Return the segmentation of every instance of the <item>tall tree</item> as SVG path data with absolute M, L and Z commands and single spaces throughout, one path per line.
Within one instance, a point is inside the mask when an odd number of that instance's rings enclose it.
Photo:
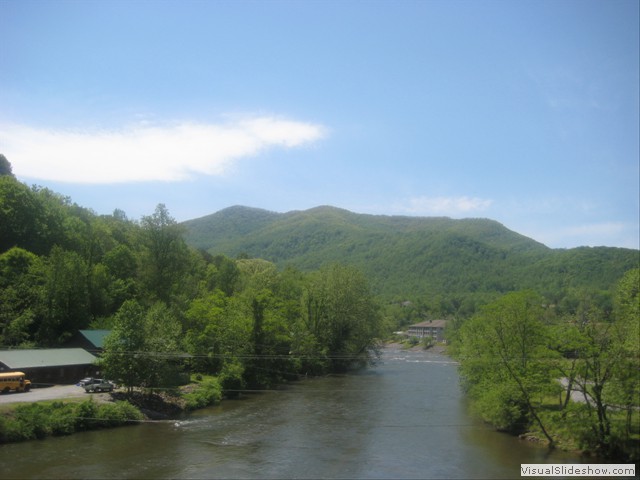
M 100 360 L 104 375 L 125 386 L 130 394 L 136 386 L 142 386 L 147 375 L 148 357 L 145 352 L 145 331 L 144 327 L 145 313 L 142 307 L 136 301 L 130 300 L 125 302 L 116 314 L 113 327 L 109 336 L 105 339 L 104 352 Z
M 90 306 L 87 281 L 88 273 L 87 266 L 81 256 L 74 252 L 70 252 L 55 246 L 43 266 L 44 272 L 44 283 L 41 290 L 39 305 L 40 323 L 37 334 L 38 341 L 46 345 L 54 345 L 62 343 L 78 330 L 87 326 L 90 321 Z
M 146 255 L 143 267 L 144 275 L 149 289 L 158 300 L 169 302 L 173 286 L 178 285 L 184 272 L 186 262 L 187 248 L 182 237 L 182 229 L 170 215 L 168 210 L 164 204 L 159 204 L 152 215 L 143 217 L 141 221 L 143 242 L 146 248 Z
M 531 292 L 517 292 L 508 294 L 483 309 L 482 313 L 462 326 L 460 355 L 462 363 L 461 372 L 472 396 L 476 398 L 485 418 L 504 428 L 517 431 L 525 429 L 529 422 L 534 422 L 548 441 L 550 447 L 554 447 L 554 440 L 541 414 L 541 397 L 552 392 L 557 388 L 549 360 L 554 355 L 548 348 L 544 321 L 543 299 Z
M 32 326 L 35 321 L 35 307 L 37 303 L 40 280 L 34 273 L 42 270 L 39 266 L 41 259 L 34 254 L 18 247 L 15 247 L 0 255 L 0 345 L 10 346 L 29 345 L 32 339 Z
M 0 154 L 0 176 L 7 176 L 14 177 L 13 173 L 12 172 L 12 167 L 10 163 L 7 159 L 4 154 Z
M 381 332 L 381 317 L 364 275 L 355 268 L 338 264 L 334 264 L 320 270 L 310 282 L 303 296 L 303 316 L 306 326 L 312 337 L 303 344 L 308 345 L 316 344 L 328 355 L 332 370 L 343 371 L 358 363 L 366 363 L 372 360 L 372 353 L 376 352 L 377 340 Z

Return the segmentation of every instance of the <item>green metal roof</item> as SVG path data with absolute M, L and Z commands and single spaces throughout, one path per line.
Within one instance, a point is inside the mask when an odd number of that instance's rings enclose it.
M 0 362 L 4 364 L 11 369 L 30 368 L 64 366 L 79 365 L 85 365 L 94 363 L 96 357 L 85 350 L 80 348 L 70 348 L 66 349 L 32 349 L 0 350 Z
M 104 340 L 111 332 L 111 330 L 79 330 L 80 334 L 84 336 L 87 340 L 97 348 L 104 348 Z

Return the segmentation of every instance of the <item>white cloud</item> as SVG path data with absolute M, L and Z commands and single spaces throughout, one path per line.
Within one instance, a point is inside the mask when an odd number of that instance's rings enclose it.
M 441 215 L 450 216 L 467 215 L 476 212 L 483 211 L 490 207 L 494 200 L 465 196 L 455 197 L 430 197 L 422 196 L 409 199 L 406 204 L 399 207 L 402 212 L 414 215 Z
M 314 142 L 325 136 L 325 129 L 319 125 L 266 116 L 239 119 L 225 124 L 182 123 L 168 126 L 139 125 L 128 129 L 114 130 L 74 131 L 38 128 L 21 125 L 0 125 L 0 150 L 12 163 L 14 173 L 20 177 L 73 183 L 100 184 L 151 181 L 181 181 L 198 174 L 211 175 L 222 175 L 241 158 L 255 155 L 268 148 L 293 148 Z

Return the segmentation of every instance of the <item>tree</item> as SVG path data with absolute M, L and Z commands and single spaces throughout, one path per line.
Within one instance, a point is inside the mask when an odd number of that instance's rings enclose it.
M 36 197 L 30 189 L 10 176 L 0 176 L 0 226 L 0 253 L 14 247 L 20 247 L 38 254 L 47 253 L 40 247 L 42 218 L 41 206 Z
M 461 344 L 459 353 L 461 361 L 461 373 L 471 396 L 475 398 L 484 417 L 500 427 L 514 431 L 523 431 L 531 421 L 538 426 L 552 448 L 555 443 L 541 414 L 542 398 L 557 388 L 549 360 L 553 355 L 547 346 L 548 342 L 543 319 L 545 315 L 542 299 L 531 292 L 515 292 L 504 296 L 483 309 L 481 313 L 463 325 L 460 332 Z
M 605 457 L 616 457 L 626 450 L 625 443 L 629 441 L 632 430 L 632 418 L 640 403 L 640 343 L 638 315 L 639 309 L 639 269 L 630 270 L 619 282 L 616 293 L 613 318 L 594 307 L 578 313 L 575 327 L 582 340 L 578 353 L 579 365 L 576 381 L 578 389 L 582 394 L 587 415 L 584 423 L 590 431 L 586 442 L 589 447 L 594 448 Z M 626 413 L 626 421 L 622 428 L 611 419 L 619 409 Z
M 62 343 L 78 330 L 87 326 L 90 321 L 90 308 L 88 290 L 88 271 L 86 263 L 77 253 L 64 250 L 56 245 L 42 266 L 44 283 L 41 288 L 38 309 L 39 323 L 36 335 L 39 342 L 45 345 L 58 345 Z
M 170 295 L 174 285 L 178 285 L 184 272 L 184 267 L 187 254 L 187 248 L 182 237 L 182 229 L 170 215 L 164 204 L 159 204 L 152 216 L 144 216 L 141 221 L 143 242 L 146 248 L 146 253 L 143 273 L 149 290 L 154 294 L 155 298 L 166 302 L 170 301 Z
M 115 315 L 114 324 L 110 335 L 105 339 L 104 350 L 100 363 L 105 376 L 127 387 L 128 393 L 132 393 L 134 387 L 142 385 L 146 376 L 148 359 L 144 351 L 145 347 L 144 312 L 142 306 L 135 301 L 131 300 L 125 302 Z
M 317 354 L 323 352 L 329 357 L 332 371 L 344 371 L 356 364 L 368 363 L 373 359 L 371 354 L 376 352 L 377 341 L 381 327 L 381 317 L 364 275 L 355 268 L 334 264 L 320 270 L 311 280 L 303 295 L 303 321 L 311 337 L 300 345 L 316 345 L 320 350 Z
M 12 172 L 12 167 L 10 163 L 5 156 L 6 155 L 0 154 L 0 176 L 8 176 L 13 177 L 15 178 Z
M 146 373 L 142 384 L 149 388 L 164 388 L 177 385 L 180 381 L 180 373 L 183 359 L 182 350 L 182 329 L 180 323 L 174 314 L 164 303 L 158 302 L 151 307 L 144 317 L 144 342 L 143 351 L 147 354 Z
M 0 255 L 0 344 L 9 346 L 28 345 L 32 338 L 32 329 L 35 319 L 34 309 L 38 298 L 39 277 L 33 273 L 41 270 L 39 257 L 32 253 L 17 247 L 15 247 Z
M 633 414 L 640 406 L 640 273 L 640 269 L 633 269 L 626 273 L 618 284 L 615 297 L 614 311 L 617 324 L 618 341 L 621 349 L 621 360 L 615 371 L 614 380 L 616 386 L 614 390 L 618 395 L 617 402 L 626 410 L 626 420 L 624 434 L 625 440 L 629 441 L 633 425 L 632 420 Z

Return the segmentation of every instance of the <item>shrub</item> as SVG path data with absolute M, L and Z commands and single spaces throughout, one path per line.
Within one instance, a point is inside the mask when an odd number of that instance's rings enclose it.
M 48 408 L 47 412 L 51 435 L 69 435 L 75 431 L 75 409 L 72 405 L 59 402 L 55 402 Z
M 225 395 L 229 398 L 238 396 L 241 390 L 243 390 L 246 386 L 244 378 L 244 367 L 237 361 L 225 363 L 220 374 L 219 379 L 220 383 Z
M 14 418 L 10 417 L 2 416 L 0 419 L 0 441 L 3 443 L 24 441 L 29 439 L 22 427 L 24 426 Z
M 137 408 L 127 402 L 120 402 L 98 405 L 91 400 L 76 404 L 67 404 L 60 402 L 55 402 L 51 404 L 34 403 L 17 406 L 12 413 L 5 415 L 0 415 L 0 443 L 15 442 L 44 438 L 49 435 L 67 435 L 77 431 L 89 430 L 94 428 L 118 426 L 131 421 L 141 420 L 144 416 Z
M 97 406 L 92 400 L 88 400 L 76 405 L 75 413 L 75 428 L 79 431 L 89 430 L 95 428 L 97 423 Z
M 118 402 L 99 405 L 96 417 L 102 427 L 112 427 L 122 425 L 132 421 L 141 420 L 143 417 L 141 413 L 137 408 L 125 401 L 118 401 Z
M 208 379 L 197 385 L 194 391 L 183 395 L 184 400 L 186 401 L 186 410 L 192 410 L 216 404 L 222 399 L 222 389 L 218 379 Z
M 38 403 L 22 405 L 17 406 L 14 412 L 15 419 L 19 425 L 19 429 L 22 433 L 24 439 L 44 438 L 51 433 L 50 418 L 48 408 Z

